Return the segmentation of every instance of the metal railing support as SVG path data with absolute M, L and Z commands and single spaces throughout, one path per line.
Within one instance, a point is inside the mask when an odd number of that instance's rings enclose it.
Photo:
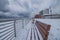
M 16 20 L 14 20 L 14 32 L 16 38 Z

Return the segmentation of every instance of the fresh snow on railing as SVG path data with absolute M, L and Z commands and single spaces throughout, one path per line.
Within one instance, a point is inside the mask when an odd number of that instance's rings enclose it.
M 15 25 L 14 27 L 15 21 L 16 20 L 0 20 L 0 40 L 11 40 L 15 37 L 16 33 L 15 34 L 16 30 L 15 32 Z

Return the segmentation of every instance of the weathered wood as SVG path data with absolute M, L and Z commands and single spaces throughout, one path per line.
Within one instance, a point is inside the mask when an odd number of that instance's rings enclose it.
M 46 24 L 38 21 L 35 22 L 37 23 L 35 23 L 38 29 L 42 36 L 44 40 L 47 40 L 48 38 L 48 36 L 49 32 L 48 32 L 50 29 L 51 25 Z
M 38 21 L 35 22 L 37 23 L 41 26 L 47 31 L 49 31 L 51 26 L 51 25 L 46 24 Z

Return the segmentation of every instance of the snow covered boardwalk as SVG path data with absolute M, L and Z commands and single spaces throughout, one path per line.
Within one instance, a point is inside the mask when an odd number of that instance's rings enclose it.
M 38 37 L 42 40 L 42 38 L 38 30 L 36 30 L 37 29 L 36 27 L 35 24 L 32 23 L 32 20 L 29 21 L 29 23 L 25 26 L 25 28 L 19 29 L 19 27 L 17 28 L 17 32 L 16 32 L 17 33 L 17 36 L 16 37 L 15 40 L 39 40 Z M 36 29 L 35 29 L 36 28 Z M 38 34 L 38 35 L 37 35 Z
M 33 25 L 32 21 L 34 20 L 30 19 L 32 20 L 28 19 L 30 20 L 25 19 L 27 20 L 22 20 L 24 21 L 20 20 L 16 20 L 18 21 L 11 20 L 4 22 L 0 22 L 0 40 L 2 39 L 7 40 L 7 39 L 10 40 L 10 39 L 13 40 L 43 40 L 43 39 L 38 29 L 35 24 L 35 22 Z M 37 19 L 35 20 L 48 24 L 52 25 L 51 26 L 51 28 L 49 32 L 48 39 L 49 40 L 60 40 L 60 35 L 59 37 L 60 33 L 59 30 L 60 32 L 60 26 L 59 28 L 60 24 L 60 19 Z M 16 26 L 16 38 L 15 35 L 15 29 L 14 31 L 15 28 Z M 15 22 L 15 27 L 14 25 Z M 3 24 L 3 25 L 2 26 L 2 24 Z M 7 26 L 7 24 L 8 24 L 8 25 Z M 4 27 L 4 25 L 5 25 L 5 26 Z M 9 30 L 8 31 L 8 29 L 9 29 Z M 4 32 L 4 30 L 5 30 L 5 31 Z M 13 30 L 13 31 L 12 32 L 12 30 Z M 5 34 L 6 34 L 6 35 L 5 36 Z M 9 36 L 8 37 L 8 35 L 9 35 Z M 12 39 L 13 38 L 15 39 Z

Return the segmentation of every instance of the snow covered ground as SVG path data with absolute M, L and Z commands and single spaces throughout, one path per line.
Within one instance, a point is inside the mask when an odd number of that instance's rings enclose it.
M 37 19 L 35 20 L 48 24 L 52 25 L 51 26 L 51 28 L 49 32 L 48 40 L 60 40 L 60 19 Z M 24 26 L 24 29 L 21 24 L 23 24 L 21 22 L 23 21 L 19 20 L 17 21 L 16 22 L 16 30 L 17 32 L 16 33 L 17 35 L 15 39 L 13 40 L 30 40 L 28 38 L 30 37 L 28 36 L 31 28 L 35 27 L 33 23 L 32 25 L 32 20 L 29 20 L 28 23 L 26 19 L 27 25 Z M 33 31 L 34 31 L 34 30 L 33 29 Z M 40 35 L 40 37 L 41 37 L 41 36 Z M 34 39 L 33 38 L 33 40 L 34 40 Z M 41 38 L 41 40 L 42 40 L 42 39 Z
M 26 20 L 25 18 L 24 20 L 24 24 L 22 24 L 23 21 L 21 20 L 17 20 L 16 23 L 16 35 L 17 35 L 15 39 L 13 40 L 26 40 L 28 38 L 26 38 L 29 31 L 28 28 L 31 28 L 29 26 L 31 25 L 26 25 L 30 23 L 31 24 L 30 22 L 32 21 L 29 19 Z M 23 26 L 24 26 L 24 27 L 23 28 Z M 28 27 L 27 28 L 27 26 L 28 26 Z
M 22 23 L 22 20 L 18 20 L 17 22 L 16 20 L 16 33 L 17 35 L 15 39 L 13 40 L 30 40 L 31 32 L 31 28 L 32 30 L 32 40 L 34 40 L 35 39 L 34 36 L 34 32 L 35 32 L 36 40 L 38 40 L 37 33 L 38 32 L 38 34 L 41 40 L 42 40 L 41 36 L 38 31 L 36 32 L 36 30 L 34 28 L 36 27 L 35 24 L 32 23 L 32 20 L 29 20 L 29 22 L 27 19 L 26 22 L 28 21 L 28 24 L 26 26 L 25 25 L 23 29 L 23 27 L 21 21 Z
M 60 19 L 35 19 L 37 20 L 44 23 L 52 25 L 51 26 L 51 28 L 49 32 L 48 40 L 60 40 Z

